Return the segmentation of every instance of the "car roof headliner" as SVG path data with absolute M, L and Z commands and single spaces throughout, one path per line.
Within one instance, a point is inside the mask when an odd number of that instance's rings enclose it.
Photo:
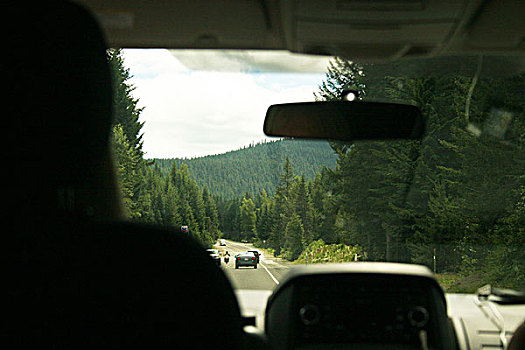
M 393 1 L 375 0 L 362 1 L 352 0 L 292 0 L 288 1 L 270 0 L 207 0 L 179 1 L 145 0 L 130 1 L 122 0 L 77 0 L 92 10 L 103 26 L 110 47 L 138 48 L 247 49 L 289 50 L 293 52 L 342 56 L 369 61 L 388 61 L 406 58 L 466 54 L 520 55 L 525 54 L 525 22 L 522 17 L 525 12 L 525 2 L 513 1 L 503 2 L 499 0 L 484 1 L 478 0 L 397 0 Z

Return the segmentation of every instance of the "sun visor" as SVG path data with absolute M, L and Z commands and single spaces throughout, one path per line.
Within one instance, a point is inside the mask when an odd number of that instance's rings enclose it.
M 291 51 L 341 56 L 357 59 L 384 61 L 405 57 L 421 57 L 434 56 L 440 52 L 449 38 L 453 36 L 463 18 L 474 11 L 477 6 L 466 6 L 462 1 L 426 1 L 420 0 L 388 1 L 378 0 L 364 1 L 344 0 L 316 1 L 299 0 L 283 5 L 283 25 L 287 44 Z

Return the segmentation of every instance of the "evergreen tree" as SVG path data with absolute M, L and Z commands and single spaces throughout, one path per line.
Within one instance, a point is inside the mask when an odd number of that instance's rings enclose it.
M 141 215 L 134 200 L 135 190 L 138 185 L 139 178 L 137 172 L 137 165 L 140 161 L 140 159 L 124 134 L 122 127 L 118 124 L 112 128 L 112 144 L 117 177 L 120 186 L 122 199 L 126 216 L 132 219 L 139 218 Z
M 215 201 L 211 196 L 207 187 L 204 187 L 202 191 L 202 196 L 204 207 L 205 223 L 205 227 L 206 231 L 209 235 L 211 240 L 215 241 L 219 234 L 218 210 Z
M 304 229 L 302 224 L 301 219 L 298 215 L 294 214 L 290 219 L 287 224 L 284 233 L 285 238 L 284 241 L 284 249 L 283 256 L 290 260 L 294 260 L 298 258 L 303 249 L 304 233 Z
M 313 239 L 313 209 L 308 188 L 303 177 L 296 177 L 294 182 L 291 187 L 290 192 L 290 199 L 295 215 L 299 217 L 303 228 L 303 233 L 301 237 L 303 246 L 307 246 Z
M 286 233 L 285 229 L 289 219 L 292 215 L 293 209 L 290 203 L 290 191 L 294 175 L 289 159 L 287 156 L 280 178 L 280 182 L 275 192 L 269 216 L 270 216 L 271 230 L 269 236 L 269 245 L 278 255 L 282 248 Z
M 123 127 L 123 131 L 131 145 L 138 153 L 141 158 L 143 154 L 142 148 L 143 144 L 143 139 L 142 128 L 145 123 L 139 121 L 140 114 L 144 108 L 138 108 L 138 99 L 132 97 L 132 93 L 135 88 L 128 80 L 132 77 L 129 70 L 125 67 L 121 49 L 109 49 L 107 52 L 107 58 L 112 75 L 113 91 L 113 103 L 114 125 L 119 124 Z
M 114 71 L 116 116 L 112 136 L 117 174 L 127 215 L 134 220 L 168 226 L 188 225 L 193 236 L 206 246 L 211 246 L 223 229 L 225 237 L 237 240 L 253 240 L 256 245 L 263 244 L 289 260 L 304 259 L 307 246 L 319 253 L 320 259 L 350 259 L 345 252 L 357 252 L 367 260 L 407 261 L 431 265 L 434 248 L 437 253 L 438 272 L 483 273 L 492 282 L 523 289 L 525 271 L 520 264 L 525 250 L 524 224 L 525 122 L 524 96 L 525 77 L 480 79 L 469 101 L 470 109 L 465 110 L 465 100 L 472 86 L 472 78 L 455 75 L 437 77 L 429 76 L 392 77 L 376 66 L 362 67 L 341 57 L 333 60 L 316 96 L 317 100 L 338 100 L 343 89 L 357 89 L 363 99 L 383 98 L 416 104 L 421 108 L 427 121 L 427 136 L 421 141 L 336 143 L 329 146 L 291 140 L 252 144 L 241 152 L 186 160 L 156 160 L 154 165 L 143 160 L 140 111 L 131 94 L 133 90 L 119 50 L 111 50 L 107 53 Z M 502 119 L 508 121 L 508 129 L 501 128 Z
M 144 178 L 145 174 L 145 164 L 142 148 L 143 143 L 141 130 L 144 124 L 138 120 L 143 108 L 138 108 L 138 99 L 132 98 L 133 85 L 128 81 L 131 77 L 129 70 L 124 65 L 121 49 L 111 49 L 107 51 L 107 59 L 111 70 L 113 86 L 113 114 L 114 116 L 113 125 L 120 128 L 122 135 L 114 136 L 120 139 L 125 138 L 128 145 L 128 152 L 133 161 L 116 174 L 121 184 L 128 182 L 123 202 L 125 209 L 129 215 L 130 219 L 137 221 L 146 221 L 152 214 L 148 212 L 151 201 L 151 198 L 144 187 L 146 182 Z M 129 180 L 124 177 L 133 177 L 132 184 L 133 188 L 129 187 Z M 117 158 L 122 156 L 122 154 L 116 154 Z
M 340 100 L 343 91 L 348 89 L 357 91 L 360 99 L 363 99 L 365 95 L 365 85 L 363 81 L 365 76 L 365 74 L 362 66 L 350 60 L 338 57 L 336 57 L 330 61 L 327 71 L 326 77 L 319 87 L 319 92 L 314 94 L 316 100 L 325 101 Z
M 252 199 L 244 197 L 242 200 L 240 208 L 240 221 L 239 225 L 240 233 L 241 238 L 246 240 L 253 241 L 257 235 L 256 226 L 256 210 L 255 205 Z
M 257 198 L 257 220 L 256 225 L 257 233 L 257 237 L 259 244 L 263 244 L 265 246 L 270 234 L 272 226 L 271 221 L 271 199 L 268 195 L 264 189 Z
M 255 200 L 257 195 L 263 190 L 269 195 L 273 194 L 280 181 L 280 176 L 287 156 L 290 164 L 297 175 L 304 176 L 306 181 L 314 178 L 318 170 L 324 166 L 331 168 L 335 167 L 336 156 L 326 141 L 298 140 L 280 140 L 272 142 L 260 143 L 252 147 L 220 154 L 188 159 L 154 159 L 155 164 L 159 166 L 163 172 L 167 174 L 173 165 L 186 164 L 192 177 L 201 188 L 207 186 L 212 196 L 227 199 L 235 198 L 240 199 L 248 193 Z

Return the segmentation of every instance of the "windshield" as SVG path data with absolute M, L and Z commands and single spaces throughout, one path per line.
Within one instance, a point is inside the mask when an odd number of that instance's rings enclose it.
M 273 290 L 290 267 L 296 264 L 334 263 L 360 261 L 392 261 L 425 265 L 433 272 L 446 292 L 471 292 L 488 283 L 502 287 L 525 290 L 525 157 L 524 74 L 515 67 L 516 60 L 498 57 L 449 57 L 384 65 L 361 64 L 342 58 L 320 57 L 313 60 L 289 55 L 258 55 L 252 52 L 139 50 L 109 50 L 108 55 L 115 76 L 116 116 L 113 131 L 114 150 L 125 209 L 130 220 L 168 226 L 176 234 L 187 234 L 200 241 L 204 247 L 234 254 L 256 249 L 261 254 L 256 266 L 237 266 L 233 260 L 223 260 L 221 267 L 237 289 Z M 426 135 L 422 140 L 357 142 L 349 143 L 267 138 L 261 131 L 266 109 L 276 103 L 340 99 L 343 89 L 357 90 L 360 100 L 401 102 L 418 105 L 427 121 Z

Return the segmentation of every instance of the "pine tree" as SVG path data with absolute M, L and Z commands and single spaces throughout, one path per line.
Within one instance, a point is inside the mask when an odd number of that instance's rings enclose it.
M 204 206 L 205 222 L 206 226 L 205 227 L 206 231 L 210 237 L 210 239 L 214 241 L 217 239 L 219 232 L 218 212 L 217 207 L 215 201 L 211 196 L 207 187 L 204 187 L 202 191 L 202 197 Z
M 122 127 L 118 124 L 112 128 L 112 144 L 117 178 L 120 186 L 122 199 L 126 216 L 131 219 L 135 219 L 140 218 L 141 214 L 137 208 L 136 202 L 134 201 L 135 195 L 135 189 L 137 188 L 139 179 L 137 172 L 137 165 L 140 161 L 140 159 L 124 134 Z
M 294 177 L 293 171 L 288 157 L 286 157 L 282 172 L 280 178 L 280 182 L 275 192 L 269 216 L 270 216 L 271 230 L 268 239 L 270 247 L 275 250 L 278 255 L 282 248 L 286 233 L 285 229 L 289 219 L 293 213 L 293 209 L 290 202 L 290 191 Z
M 303 228 L 302 243 L 303 246 L 307 246 L 313 239 L 313 209 L 308 188 L 303 177 L 296 177 L 291 187 L 290 194 L 291 204 L 292 204 L 295 215 L 299 217 Z
M 241 239 L 245 239 L 251 241 L 253 241 L 257 235 L 256 226 L 256 210 L 255 205 L 252 199 L 244 197 L 242 200 L 240 208 L 240 219 L 239 226 Z
M 264 188 L 257 198 L 257 203 L 258 203 L 256 228 L 257 230 L 257 238 L 260 244 L 266 246 L 266 242 L 269 238 L 272 225 L 271 224 L 271 199 L 268 195 Z
M 145 162 L 143 158 L 144 153 L 142 149 L 143 143 L 141 130 L 144 124 L 138 120 L 143 108 L 138 108 L 138 99 L 132 98 L 133 85 L 128 81 L 131 77 L 129 70 L 124 65 L 121 49 L 111 49 L 107 51 L 107 59 L 112 73 L 113 91 L 113 113 L 114 117 L 113 126 L 119 126 L 123 134 L 116 136 L 120 139 L 125 138 L 129 148 L 128 152 L 134 160 L 127 166 L 122 168 L 117 174 L 118 180 L 122 183 L 129 181 L 124 178 L 133 177 L 133 188 L 126 188 L 126 193 L 123 202 L 126 210 L 129 214 L 130 219 L 137 221 L 144 221 L 152 215 L 149 211 L 151 199 L 145 188 Z
M 131 95 L 135 87 L 128 81 L 131 77 L 129 69 L 124 66 L 124 61 L 121 49 L 111 49 L 107 51 L 107 59 L 111 70 L 113 87 L 113 103 L 114 125 L 118 124 L 122 125 L 123 131 L 129 142 L 141 157 L 143 156 L 143 139 L 142 128 L 145 123 L 139 121 L 140 114 L 144 108 L 138 108 L 138 100 Z
M 363 81 L 365 76 L 365 74 L 362 66 L 350 60 L 338 57 L 336 57 L 330 61 L 327 71 L 326 77 L 319 87 L 319 92 L 314 94 L 316 100 L 325 101 L 340 100 L 343 91 L 349 89 L 357 91 L 360 99 L 363 99 L 365 95 L 365 85 Z
M 298 215 L 294 214 L 290 219 L 287 224 L 284 232 L 284 236 L 285 236 L 283 249 L 284 249 L 283 255 L 286 259 L 293 260 L 297 259 L 302 251 L 303 250 L 304 230 L 301 219 Z

